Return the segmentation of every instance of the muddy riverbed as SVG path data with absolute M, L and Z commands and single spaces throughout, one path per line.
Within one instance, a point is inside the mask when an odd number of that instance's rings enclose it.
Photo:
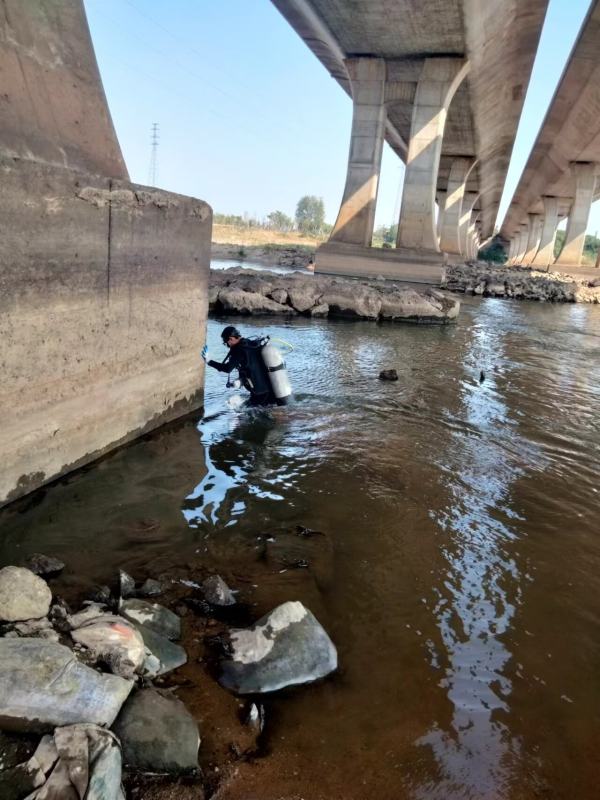
M 208 370 L 204 415 L 164 429 L 0 513 L 0 566 L 19 562 L 32 551 L 61 557 L 68 567 L 52 588 L 66 596 L 79 597 L 91 584 L 111 581 L 121 566 L 137 577 L 219 572 L 243 597 L 247 614 L 256 618 L 283 600 L 300 600 L 316 614 L 338 647 L 340 670 L 326 681 L 268 698 L 266 730 L 256 757 L 238 757 L 224 746 L 235 737 L 236 700 L 215 685 L 207 669 L 198 625 L 188 667 L 170 680 L 201 723 L 207 785 L 221 800 L 456 799 L 594 798 L 600 778 L 597 751 L 600 728 L 600 414 L 600 310 L 597 306 L 551 305 L 465 297 L 456 325 L 423 327 L 328 320 L 236 320 L 247 335 L 267 331 L 295 347 L 287 359 L 297 398 L 294 406 L 263 412 L 237 410 L 222 375 Z M 324 532 L 323 542 L 298 552 L 287 536 L 298 524 Z M 209 321 L 209 345 L 214 358 L 223 353 L 218 337 L 225 320 Z M 400 379 L 393 384 L 378 381 L 381 368 L 396 368 Z M 265 554 L 265 539 L 273 537 L 284 545 Z M 196 796 L 188 785 L 177 796 Z

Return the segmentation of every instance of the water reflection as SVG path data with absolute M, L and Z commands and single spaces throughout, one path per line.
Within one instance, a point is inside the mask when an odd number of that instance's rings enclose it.
M 443 648 L 437 660 L 445 666 L 446 677 L 440 683 L 454 707 L 450 731 L 434 726 L 417 744 L 432 747 L 443 777 L 434 784 L 426 782 L 416 794 L 423 798 L 474 798 L 506 796 L 520 753 L 520 738 L 513 736 L 501 713 L 508 712 L 512 683 L 504 671 L 511 656 L 504 637 L 522 600 L 522 577 L 510 547 L 518 535 L 510 496 L 512 484 L 524 474 L 522 454 L 514 454 L 511 443 L 518 440 L 518 429 L 503 392 L 502 366 L 507 357 L 505 350 L 506 320 L 496 326 L 489 318 L 512 313 L 508 306 L 487 307 L 486 325 L 476 319 L 463 361 L 467 370 L 461 383 L 459 415 L 466 427 L 463 432 L 453 432 L 444 461 L 449 501 L 446 507 L 431 511 L 445 538 L 442 553 L 448 565 L 435 592 L 437 601 L 434 608 Z M 481 385 L 475 377 L 477 365 L 486 373 Z

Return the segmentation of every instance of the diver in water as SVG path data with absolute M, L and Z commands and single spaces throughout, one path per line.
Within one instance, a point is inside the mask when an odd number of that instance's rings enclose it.
M 261 352 L 262 346 L 260 342 L 243 338 L 237 329 L 233 326 L 228 326 L 223 329 L 221 336 L 224 344 L 229 348 L 229 352 L 223 362 L 219 362 L 209 359 L 208 348 L 206 344 L 202 351 L 202 357 L 208 365 L 221 372 L 229 374 L 236 368 L 239 372 L 241 383 L 250 393 L 249 406 L 264 406 L 278 403 L 273 391 L 266 366 L 263 360 Z

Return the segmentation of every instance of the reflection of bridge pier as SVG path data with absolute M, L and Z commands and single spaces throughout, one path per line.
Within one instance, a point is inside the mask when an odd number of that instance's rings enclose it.
M 532 0 L 524 10 L 508 0 L 498 0 L 491 9 L 480 3 L 474 11 L 467 0 L 455 0 L 442 5 L 426 0 L 417 9 L 407 0 L 399 0 L 392 8 L 382 0 L 354 0 L 351 4 L 329 0 L 272 0 L 275 5 L 352 98 L 354 108 L 346 184 L 338 217 L 329 241 L 317 250 L 316 271 L 333 274 L 378 275 L 434 284 L 442 278 L 444 261 L 475 258 L 480 243 L 491 236 L 544 15 L 548 0 Z M 371 247 L 384 139 L 407 165 L 395 248 L 384 250 Z M 436 197 L 440 206 L 436 216 Z

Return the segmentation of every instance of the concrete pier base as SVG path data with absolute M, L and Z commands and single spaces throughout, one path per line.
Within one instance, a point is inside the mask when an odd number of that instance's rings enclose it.
M 117 180 L 38 163 L 0 157 L 2 196 L 0 224 L 0 361 L 2 365 L 0 447 L 0 506 L 97 457 L 143 433 L 201 406 L 204 366 L 199 354 L 203 343 L 207 312 L 212 211 L 203 201 Z
M 317 249 L 315 263 L 315 273 L 372 278 L 378 276 L 413 283 L 437 285 L 442 282 L 445 271 L 445 259 L 442 253 L 420 249 L 400 248 L 383 249 L 363 247 L 336 242 L 328 242 Z

